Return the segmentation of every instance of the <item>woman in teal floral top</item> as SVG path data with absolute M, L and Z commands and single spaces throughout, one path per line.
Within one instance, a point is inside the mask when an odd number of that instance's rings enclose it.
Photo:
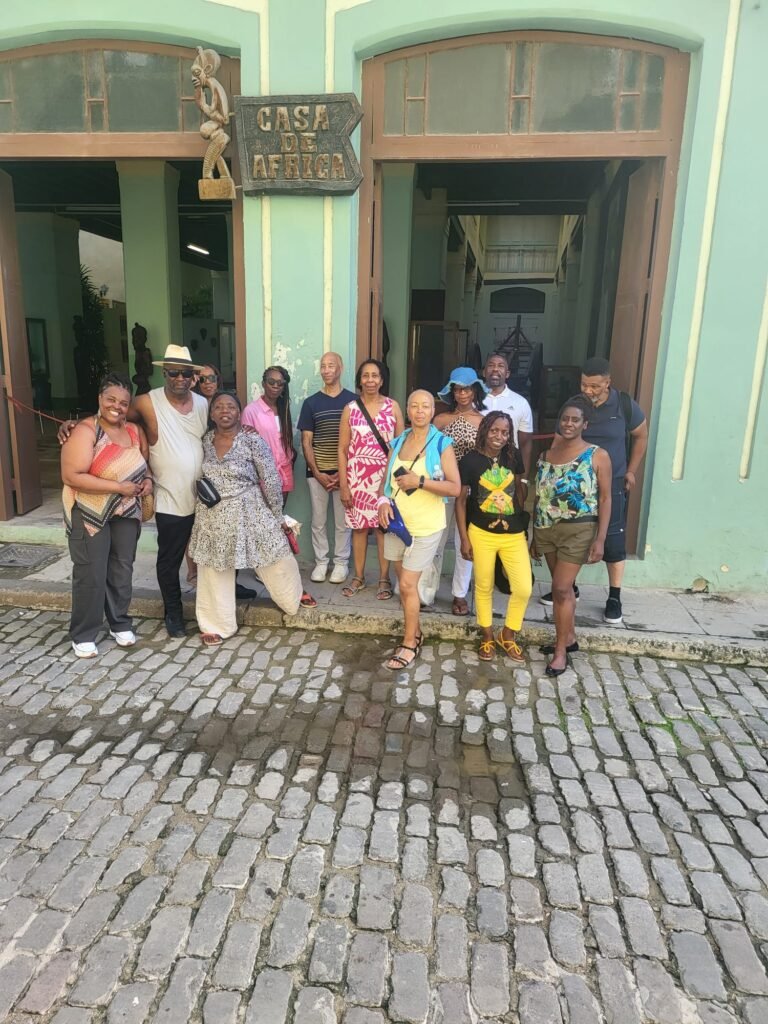
M 584 441 L 582 435 L 587 425 L 591 406 L 581 395 L 565 402 L 558 416 L 558 429 L 551 446 L 538 460 L 535 486 L 534 531 L 530 554 L 537 560 L 544 555 L 551 573 L 556 637 L 555 644 L 541 649 L 552 656 L 545 670 L 547 675 L 556 676 L 564 673 L 568 663 L 568 653 L 579 650 L 575 635 L 575 604 L 574 583 L 582 564 L 601 561 L 610 516 L 611 498 L 611 462 L 605 451 Z

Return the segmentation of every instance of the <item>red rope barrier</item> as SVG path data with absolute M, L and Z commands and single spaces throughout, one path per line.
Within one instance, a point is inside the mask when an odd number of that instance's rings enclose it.
M 66 422 L 65 420 L 62 420 L 27 405 L 21 402 L 10 395 L 6 395 L 7 400 L 18 409 L 31 412 L 35 415 L 59 424 Z

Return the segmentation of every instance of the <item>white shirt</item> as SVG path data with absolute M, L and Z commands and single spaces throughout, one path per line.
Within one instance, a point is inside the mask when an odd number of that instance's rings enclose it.
M 157 444 L 149 447 L 149 464 L 154 478 L 155 506 L 157 512 L 185 517 L 194 514 L 196 497 L 195 482 L 201 476 L 203 456 L 201 440 L 207 429 L 208 413 L 208 404 L 205 398 L 191 391 L 193 406 L 188 414 L 182 414 L 168 401 L 163 388 L 150 390 L 149 395 L 157 417 L 158 433 Z
M 498 395 L 488 394 L 485 399 L 483 410 L 483 414 L 492 411 L 501 411 L 507 413 L 512 419 L 514 430 L 514 443 L 518 445 L 518 432 L 533 433 L 533 420 L 531 407 L 526 399 L 505 386 L 504 390 Z

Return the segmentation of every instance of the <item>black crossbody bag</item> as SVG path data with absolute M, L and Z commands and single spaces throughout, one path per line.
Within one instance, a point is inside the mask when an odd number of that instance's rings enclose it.
M 389 456 L 389 445 L 385 441 L 361 399 L 358 397 L 354 400 L 362 413 L 377 442 L 381 448 L 385 455 Z

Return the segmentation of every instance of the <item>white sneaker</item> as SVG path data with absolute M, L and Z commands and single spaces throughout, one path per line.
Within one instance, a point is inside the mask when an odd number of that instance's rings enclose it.
M 327 563 L 317 563 L 310 576 L 311 582 L 325 582 L 327 571 Z
M 72 642 L 72 648 L 75 655 L 79 658 L 95 658 L 98 654 L 98 650 L 96 644 L 92 642 L 84 642 L 80 643 Z
M 133 631 L 122 631 L 118 632 L 110 631 L 110 635 L 116 642 L 119 647 L 129 647 L 135 645 L 137 639 Z
M 333 584 L 339 584 L 343 582 L 347 579 L 349 570 L 347 565 L 341 564 L 335 564 L 330 577 L 330 582 Z

